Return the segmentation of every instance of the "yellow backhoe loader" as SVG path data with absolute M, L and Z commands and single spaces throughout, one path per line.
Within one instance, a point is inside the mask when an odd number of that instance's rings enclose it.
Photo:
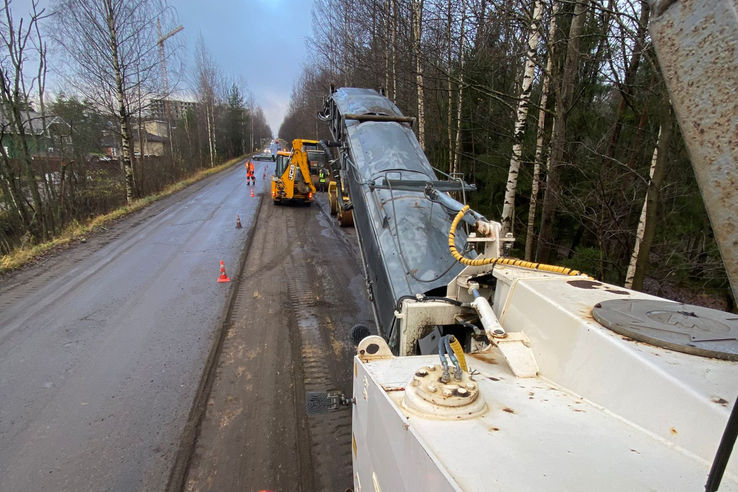
M 310 141 L 304 141 L 300 139 L 294 139 L 292 152 L 277 151 L 275 173 L 272 177 L 271 190 L 272 201 L 275 205 L 290 201 L 301 201 L 306 204 L 311 205 L 316 190 L 310 177 L 308 154 L 305 148 L 305 143 Z

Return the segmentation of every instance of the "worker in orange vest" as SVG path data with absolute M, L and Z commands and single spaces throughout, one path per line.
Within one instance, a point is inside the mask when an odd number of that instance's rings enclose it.
M 247 172 L 247 185 L 252 184 L 250 185 L 255 185 L 255 181 L 254 166 L 253 162 L 250 159 L 245 165 Z

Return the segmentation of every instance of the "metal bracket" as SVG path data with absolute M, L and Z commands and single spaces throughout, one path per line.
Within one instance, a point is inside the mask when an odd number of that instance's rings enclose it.
M 352 405 L 353 400 L 345 397 L 343 393 L 337 392 L 314 392 L 306 392 L 306 411 L 307 415 L 312 415 L 325 414 L 331 411 L 335 411 L 347 406 Z
M 530 378 L 535 377 L 539 374 L 539 369 L 533 352 L 530 347 L 530 341 L 524 333 L 520 332 L 508 332 L 505 337 L 493 337 L 491 342 L 496 345 L 508 363 L 515 376 L 519 378 Z

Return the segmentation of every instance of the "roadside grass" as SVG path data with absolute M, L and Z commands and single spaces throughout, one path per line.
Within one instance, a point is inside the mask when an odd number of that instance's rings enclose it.
M 193 175 L 183 180 L 165 187 L 161 192 L 140 198 L 127 205 L 118 208 L 108 213 L 96 216 L 83 223 L 74 222 L 64 229 L 60 235 L 53 239 L 42 243 L 25 245 L 19 247 L 7 255 L 0 257 L 0 274 L 9 272 L 24 266 L 38 259 L 51 251 L 67 246 L 77 240 L 83 239 L 91 233 L 121 218 L 138 211 L 153 203 L 187 187 L 207 177 L 232 167 L 237 161 L 243 159 L 244 156 L 240 156 L 215 167 L 198 171 Z

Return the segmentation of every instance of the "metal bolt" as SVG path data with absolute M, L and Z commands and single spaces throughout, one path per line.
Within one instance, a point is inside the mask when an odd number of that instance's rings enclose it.
M 428 371 L 434 371 L 435 369 L 435 365 L 428 365 L 427 367 Z
M 464 388 L 459 388 L 457 391 L 459 395 L 464 396 L 468 394 L 468 391 Z
M 428 372 L 426 369 L 421 369 L 419 370 L 418 371 L 418 375 L 421 376 L 427 376 Z
M 413 379 L 412 385 L 415 386 L 419 386 L 421 382 L 421 379 L 419 377 L 415 376 Z
M 448 389 L 444 389 L 443 391 L 443 395 L 446 397 L 448 397 L 452 396 L 452 391 Z
M 437 387 L 435 384 L 431 383 L 432 384 L 429 384 L 427 388 L 429 392 L 433 393 L 437 391 Z
M 467 383 L 466 386 L 466 388 L 470 390 L 474 390 L 476 388 L 476 384 L 474 383 Z

